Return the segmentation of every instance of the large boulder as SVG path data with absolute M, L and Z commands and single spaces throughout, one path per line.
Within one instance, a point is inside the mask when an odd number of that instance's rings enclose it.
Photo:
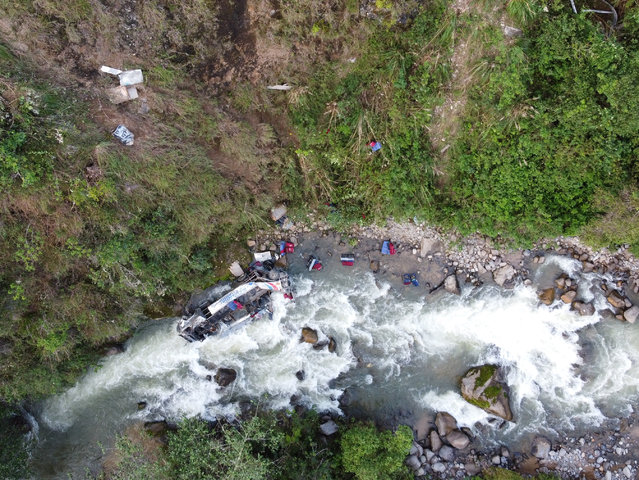
M 461 450 L 465 448 L 469 445 L 470 441 L 467 435 L 459 430 L 454 430 L 447 435 L 446 439 L 453 448 Z
M 452 293 L 458 295 L 462 294 L 461 293 L 457 277 L 455 274 L 450 274 L 452 275 L 447 276 L 444 281 L 444 288 L 447 292 Z
M 555 296 L 555 292 L 554 288 L 551 287 L 544 290 L 539 293 L 539 297 L 540 301 L 546 305 L 550 305 L 554 302 Z
M 438 433 L 440 437 L 444 437 L 457 428 L 457 422 L 453 416 L 446 412 L 438 412 L 435 419 L 435 423 Z
M 318 341 L 318 337 L 317 333 L 318 332 L 313 329 L 308 327 L 303 327 L 302 332 L 301 341 L 304 342 L 314 344 Z
M 506 265 L 496 269 L 493 273 L 493 278 L 496 284 L 502 287 L 509 287 L 515 276 L 516 271 L 512 265 Z
M 470 403 L 488 412 L 504 419 L 511 422 L 513 418 L 508 399 L 508 386 L 501 381 L 502 376 L 499 367 L 492 365 L 484 365 L 472 368 L 462 377 L 460 384 L 462 397 Z
M 533 440 L 531 448 L 531 454 L 539 459 L 543 459 L 547 457 L 550 451 L 551 447 L 551 441 L 544 437 L 538 436 Z
M 624 319 L 630 323 L 635 323 L 635 322 L 639 316 L 639 307 L 635 305 L 630 308 L 624 312 Z
M 237 376 L 237 372 L 233 369 L 225 368 L 219 368 L 216 373 L 214 378 L 216 382 L 219 385 L 223 387 L 227 386 L 233 382 L 234 382 Z

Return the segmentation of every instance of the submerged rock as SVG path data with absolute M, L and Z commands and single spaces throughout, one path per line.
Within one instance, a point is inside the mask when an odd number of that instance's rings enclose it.
M 219 368 L 216 373 L 214 378 L 216 382 L 219 385 L 223 387 L 227 386 L 233 382 L 234 382 L 237 376 L 237 372 L 233 369 L 223 368 Z
M 334 338 L 333 337 L 329 337 L 328 350 L 329 352 L 334 353 L 336 350 L 336 342 Z
M 146 408 L 147 406 L 147 402 L 145 401 L 141 401 L 137 403 L 137 408 L 138 410 L 142 410 Z
M 305 379 L 306 375 L 304 370 L 300 370 L 295 373 L 296 378 L 300 381 L 302 381 Z
M 578 301 L 574 301 L 571 306 L 573 310 L 577 311 L 580 316 L 592 316 L 595 312 L 595 308 L 592 302 L 586 302 L 588 303 Z
M 501 381 L 501 373 L 498 366 L 493 365 L 483 365 L 469 370 L 461 380 L 460 384 L 462 397 L 470 403 L 484 410 L 508 421 L 512 421 L 513 417 L 508 398 L 508 386 Z
M 315 344 L 318 340 L 318 336 L 316 331 L 315 330 L 308 327 L 304 327 L 303 329 L 302 327 L 302 334 L 301 339 L 300 341 L 308 343 Z

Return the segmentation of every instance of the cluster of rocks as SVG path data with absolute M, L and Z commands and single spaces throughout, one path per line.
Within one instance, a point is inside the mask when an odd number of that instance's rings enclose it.
M 564 273 L 555 279 L 554 286 L 543 289 L 539 293 L 539 298 L 542 303 L 551 306 L 559 299 L 563 303 L 571 305 L 571 309 L 576 311 L 579 315 L 586 316 L 593 315 L 596 309 L 593 301 L 583 301 L 578 298 L 578 286 L 577 281 Z M 639 306 L 635 305 L 625 294 L 624 290 L 625 280 L 619 280 L 612 286 L 604 280 L 599 285 L 601 292 L 605 295 L 607 302 L 607 307 L 598 312 L 604 318 L 614 318 L 634 324 L 639 317 Z
M 336 351 L 337 344 L 335 339 L 330 336 L 323 339 L 319 340 L 318 332 L 310 327 L 303 327 L 301 334 L 300 342 L 308 343 L 312 344 L 314 350 L 322 350 L 324 347 L 328 347 L 328 351 L 332 353 Z
M 445 412 L 440 412 L 436 414 L 434 426 L 428 433 L 425 439 L 414 443 L 405 463 L 412 469 L 416 477 L 428 477 L 433 476 L 440 478 L 463 477 L 468 474 L 472 475 L 478 473 L 481 469 L 475 462 L 461 463 L 455 460 L 465 458 L 470 451 L 472 433 L 467 429 L 459 429 L 455 417 Z
M 525 452 L 512 451 L 505 444 L 488 450 L 481 450 L 472 447 L 476 440 L 467 428 L 459 428 L 455 419 L 446 412 L 438 412 L 432 427 L 425 438 L 414 442 L 405 462 L 412 470 L 416 478 L 444 479 L 463 478 L 477 474 L 491 467 L 498 467 L 519 472 L 523 474 L 546 473 L 569 479 L 602 480 L 629 480 L 639 478 L 639 426 L 626 422 L 614 429 L 578 438 L 568 438 L 556 443 L 541 435 L 534 437 Z

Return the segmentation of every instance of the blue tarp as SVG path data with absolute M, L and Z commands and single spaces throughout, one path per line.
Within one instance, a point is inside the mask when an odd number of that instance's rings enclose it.
M 385 255 L 390 255 L 390 242 L 388 241 L 384 241 L 382 246 L 381 253 Z

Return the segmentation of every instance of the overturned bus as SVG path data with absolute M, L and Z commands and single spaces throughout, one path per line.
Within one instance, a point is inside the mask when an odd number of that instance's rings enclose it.
M 257 319 L 267 316 L 271 318 L 273 311 L 271 294 L 275 292 L 282 292 L 287 299 L 292 299 L 292 293 L 288 275 L 285 271 L 274 267 L 273 262 L 269 260 L 264 262 L 253 262 L 249 267 L 249 272 L 242 277 L 235 283 L 235 287 L 217 300 L 206 300 L 188 308 L 186 314 L 178 321 L 177 330 L 180 335 L 190 342 L 203 340 L 211 335 L 225 335 L 234 331 Z

